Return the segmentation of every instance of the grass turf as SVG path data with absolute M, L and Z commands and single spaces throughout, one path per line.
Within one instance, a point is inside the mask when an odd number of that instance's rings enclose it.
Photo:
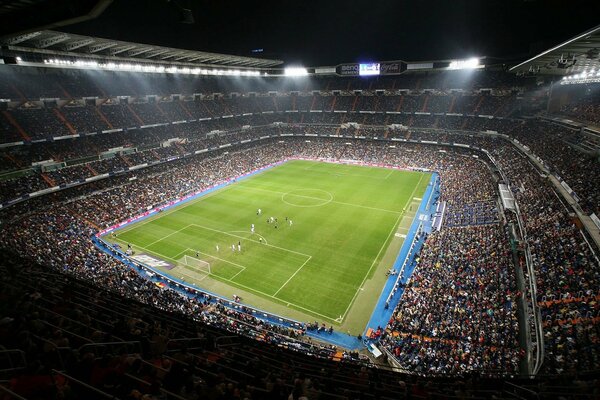
M 117 233 L 119 243 L 130 243 L 138 251 L 158 257 L 177 266 L 166 273 L 203 287 L 203 282 L 218 281 L 226 286 L 254 294 L 268 301 L 251 304 L 270 311 L 269 301 L 330 322 L 342 323 L 366 280 L 372 276 L 397 230 L 399 221 L 414 198 L 422 196 L 429 181 L 429 174 L 379 168 L 305 161 L 291 161 L 160 214 L 155 217 L 129 226 Z M 210 264 L 210 275 L 192 261 L 197 258 Z M 266 223 L 269 217 L 277 218 L 278 223 Z M 255 225 L 255 232 L 251 234 L 251 224 Z M 256 215 L 260 207 L 262 214 Z M 237 247 L 241 242 L 241 252 Z

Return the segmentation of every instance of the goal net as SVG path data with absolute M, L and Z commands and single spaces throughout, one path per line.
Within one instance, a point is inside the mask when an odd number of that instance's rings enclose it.
M 202 273 L 210 274 L 211 272 L 210 263 L 206 261 L 190 256 L 185 255 L 182 259 L 181 261 L 184 265 L 192 267 L 199 272 L 204 272 Z

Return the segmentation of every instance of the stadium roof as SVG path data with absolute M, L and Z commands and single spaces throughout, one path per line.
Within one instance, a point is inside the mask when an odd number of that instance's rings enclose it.
M 543 74 L 564 75 L 592 71 L 590 70 L 600 71 L 600 25 L 599 25 L 531 58 L 511 68 L 510 71 L 521 73 L 536 73 Z
M 39 31 L 1 38 L 0 44 L 15 52 L 36 53 L 49 58 L 59 56 L 77 57 L 82 60 L 99 59 L 110 61 L 145 62 L 160 62 L 177 63 L 189 65 L 246 68 L 267 68 L 282 64 L 281 60 L 266 59 L 213 53 L 142 44 L 60 32 L 48 30 Z

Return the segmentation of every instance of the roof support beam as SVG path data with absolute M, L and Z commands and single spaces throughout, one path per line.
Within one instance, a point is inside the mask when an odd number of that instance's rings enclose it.
M 160 59 L 165 60 L 174 57 L 178 55 L 184 54 L 186 52 L 180 51 L 178 52 L 173 52 L 169 54 L 163 55 L 165 56 L 160 57 Z
M 144 53 L 146 53 L 154 49 L 150 47 L 148 47 L 146 48 L 136 49 L 128 51 L 126 54 L 126 56 L 130 57 L 134 57 Z
M 134 49 L 137 46 L 133 45 L 129 45 L 131 46 L 126 46 L 118 48 L 114 48 L 109 50 L 109 54 L 112 55 L 116 55 L 126 51 Z
M 46 48 L 67 40 L 69 39 L 69 35 L 65 34 L 61 34 L 63 35 L 57 35 L 49 38 L 43 39 L 40 40 L 35 43 L 35 46 L 39 48 Z
M 4 39 L 2 41 L 3 44 L 9 45 L 13 45 L 29 40 L 38 36 L 42 34 L 42 32 L 33 32 L 21 35 L 10 38 Z
M 90 46 L 88 52 L 90 53 L 94 53 L 113 47 L 118 45 L 118 43 L 112 42 L 105 42 L 99 44 Z
M 95 40 L 91 38 L 87 38 L 89 39 L 85 39 L 71 42 L 67 43 L 63 46 L 63 50 L 66 51 L 70 51 L 92 44 Z
M 145 57 L 148 58 L 156 57 L 157 56 L 165 53 L 169 51 L 168 49 L 160 49 L 147 54 L 146 55 Z

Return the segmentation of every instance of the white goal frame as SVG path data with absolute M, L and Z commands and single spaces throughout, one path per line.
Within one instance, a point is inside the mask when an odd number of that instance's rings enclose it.
M 193 267 L 198 268 L 199 272 L 203 272 L 207 274 L 211 274 L 211 266 L 209 262 L 190 256 L 186 255 L 184 255 L 184 256 L 181 260 L 181 261 L 184 265 Z

